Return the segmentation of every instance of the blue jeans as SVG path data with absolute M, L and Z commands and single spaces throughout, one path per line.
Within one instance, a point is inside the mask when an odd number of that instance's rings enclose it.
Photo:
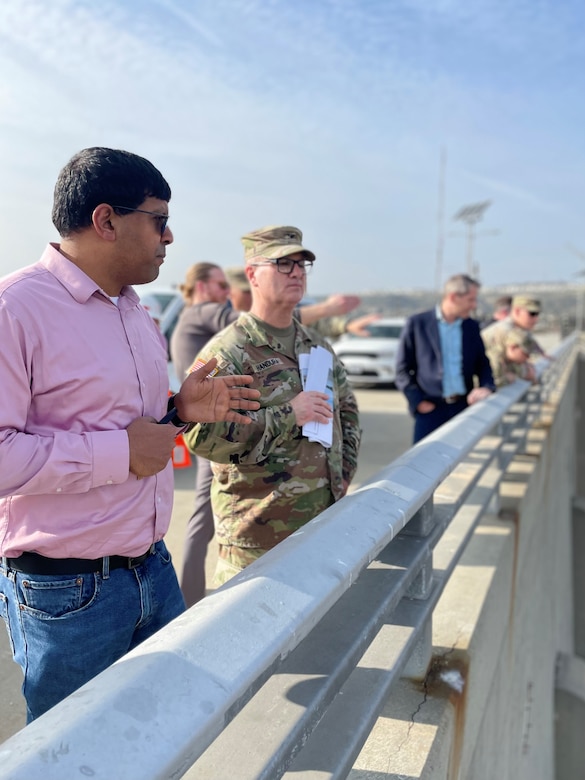
M 0 567 L 0 612 L 6 623 L 14 659 L 22 668 L 24 675 L 22 690 L 27 703 L 27 722 L 32 721 L 98 674 L 184 611 L 184 602 L 166 544 L 162 540 L 156 544 L 154 553 L 134 569 L 113 569 L 107 577 L 99 573 L 68 575 L 31 575 Z

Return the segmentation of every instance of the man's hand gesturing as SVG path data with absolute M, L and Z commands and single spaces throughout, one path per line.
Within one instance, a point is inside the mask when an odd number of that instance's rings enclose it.
M 243 424 L 248 424 L 252 421 L 242 411 L 260 409 L 257 399 L 261 396 L 259 391 L 248 387 L 254 380 L 251 376 L 235 375 L 208 377 L 216 366 L 218 360 L 214 358 L 188 375 L 174 399 L 175 407 L 180 418 L 186 422 L 212 422 L 225 421 Z

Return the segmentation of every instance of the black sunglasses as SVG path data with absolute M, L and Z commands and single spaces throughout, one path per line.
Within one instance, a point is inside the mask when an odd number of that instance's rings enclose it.
M 161 239 L 164 234 L 166 230 L 169 218 L 169 215 L 160 214 L 160 213 L 149 211 L 141 209 L 122 206 L 112 205 L 112 208 L 132 212 L 137 212 L 147 214 L 153 216 L 156 220 L 158 224 L 160 231 Z

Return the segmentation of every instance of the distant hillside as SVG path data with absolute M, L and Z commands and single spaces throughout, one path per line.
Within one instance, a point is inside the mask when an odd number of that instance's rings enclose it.
M 493 309 L 494 302 L 501 296 L 520 294 L 533 296 L 542 301 L 542 313 L 539 326 L 548 328 L 560 326 L 562 318 L 574 320 L 577 310 L 579 296 L 585 296 L 585 286 L 565 283 L 533 284 L 509 285 L 480 289 L 479 304 L 477 315 L 479 319 L 488 319 Z M 386 316 L 408 316 L 418 311 L 430 308 L 440 299 L 440 295 L 430 290 L 399 290 L 382 292 L 367 292 L 359 294 L 363 303 L 351 316 L 372 312 L 379 312 Z

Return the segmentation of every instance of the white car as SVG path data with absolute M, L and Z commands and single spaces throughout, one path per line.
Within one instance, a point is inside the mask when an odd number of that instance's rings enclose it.
M 350 383 L 357 386 L 370 386 L 394 383 L 396 374 L 395 362 L 399 340 L 406 321 L 404 317 L 380 319 L 368 325 L 368 336 L 355 336 L 347 333 L 332 345 L 335 352 L 343 363 L 348 375 Z
M 184 306 L 184 301 L 181 293 L 177 289 L 167 288 L 143 288 L 134 288 L 139 295 L 142 304 L 151 314 L 158 323 L 161 330 L 169 342 L 180 314 Z
M 170 340 L 180 314 L 184 306 L 184 300 L 180 291 L 170 288 L 143 288 L 137 287 L 136 291 L 139 295 L 141 302 L 157 323 L 167 342 L 167 349 L 169 351 Z M 181 383 L 177 377 L 168 351 L 168 370 L 170 387 L 173 392 L 178 391 Z

